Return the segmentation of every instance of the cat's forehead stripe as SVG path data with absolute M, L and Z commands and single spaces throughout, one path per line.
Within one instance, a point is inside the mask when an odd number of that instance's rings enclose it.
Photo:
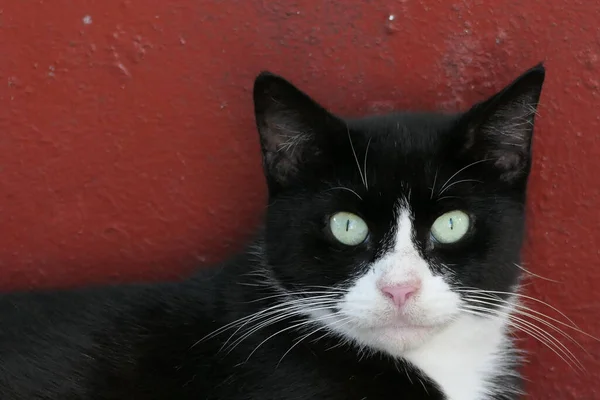
M 405 251 L 414 248 L 413 237 L 414 237 L 413 226 L 410 209 L 407 204 L 398 207 L 397 214 L 396 225 L 394 231 L 394 251 Z

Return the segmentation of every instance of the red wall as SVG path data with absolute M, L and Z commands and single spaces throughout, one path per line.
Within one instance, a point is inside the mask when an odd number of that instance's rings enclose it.
M 530 231 L 525 267 L 554 281 L 531 278 L 527 293 L 551 303 L 567 314 L 585 331 L 600 336 L 599 303 L 595 288 L 600 284 L 600 247 L 599 122 L 600 3 L 594 1 L 552 0 L 499 1 L 467 0 L 276 1 L 240 0 L 70 0 L 37 1 L 3 0 L 0 6 L 0 106 L 0 284 L 4 289 L 176 277 L 193 269 L 195 263 L 216 260 L 238 248 L 259 220 L 265 197 L 250 92 L 253 78 L 259 70 L 268 68 L 291 79 L 335 111 L 353 114 L 396 107 L 456 109 L 486 96 L 541 59 L 546 61 L 548 75 L 535 137 L 535 161 L 530 194 Z M 527 338 L 524 345 L 533 352 L 528 368 L 530 399 L 600 399 L 600 381 L 592 376 L 600 371 L 600 343 L 577 333 L 573 334 L 590 354 L 570 345 L 589 373 L 578 375 L 549 350 Z M 549 313 L 551 309 L 533 302 L 537 310 Z

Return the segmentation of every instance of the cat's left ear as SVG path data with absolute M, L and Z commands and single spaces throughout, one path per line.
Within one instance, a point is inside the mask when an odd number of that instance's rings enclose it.
M 545 76 L 545 69 L 541 63 L 524 73 L 504 89 L 489 99 L 474 106 L 464 117 L 466 137 L 463 148 L 470 161 L 487 160 L 499 174 L 500 179 L 510 183 L 515 180 L 527 176 L 531 161 L 531 145 L 535 118 Z
M 295 184 L 300 179 L 305 176 L 313 176 L 317 165 L 328 158 L 323 156 L 329 146 L 332 134 L 340 129 L 341 121 L 285 79 L 281 77 L 268 72 L 263 72 L 256 78 L 253 91 L 256 123 L 259 133 L 263 156 L 263 165 L 269 188 L 272 193 Z

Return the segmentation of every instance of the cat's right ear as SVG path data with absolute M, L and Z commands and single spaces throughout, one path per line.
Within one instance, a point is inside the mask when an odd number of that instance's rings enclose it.
M 463 118 L 466 127 L 463 154 L 470 162 L 482 160 L 490 160 L 494 172 L 501 180 L 509 183 L 522 182 L 528 175 L 531 162 L 531 145 L 534 127 L 534 122 L 545 76 L 545 69 L 542 63 L 524 72 L 504 89 L 487 100 L 475 105 Z
M 253 92 L 256 122 L 259 133 L 263 157 L 263 164 L 268 183 L 271 190 L 285 187 L 292 184 L 305 174 L 309 174 L 312 166 L 322 160 L 323 153 L 327 146 L 327 134 L 339 128 L 340 120 L 330 113 L 293 85 L 281 77 L 267 72 L 263 72 L 256 78 Z

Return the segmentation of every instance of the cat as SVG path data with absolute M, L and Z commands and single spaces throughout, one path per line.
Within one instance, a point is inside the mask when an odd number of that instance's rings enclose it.
M 511 341 L 509 314 L 513 311 L 520 278 L 519 263 L 525 224 L 526 188 L 531 165 L 533 125 L 545 75 L 542 63 L 528 70 L 501 91 L 462 113 L 404 112 L 360 118 L 337 117 L 279 75 L 263 72 L 255 80 L 253 97 L 269 198 L 264 223 L 244 250 L 223 263 L 200 271 L 185 281 L 153 284 L 130 284 L 76 289 L 5 293 L 0 296 L 0 393 L 2 400 L 188 400 L 269 400 L 323 400 L 432 399 L 463 400 L 517 399 L 522 389 L 518 370 L 520 354 Z

